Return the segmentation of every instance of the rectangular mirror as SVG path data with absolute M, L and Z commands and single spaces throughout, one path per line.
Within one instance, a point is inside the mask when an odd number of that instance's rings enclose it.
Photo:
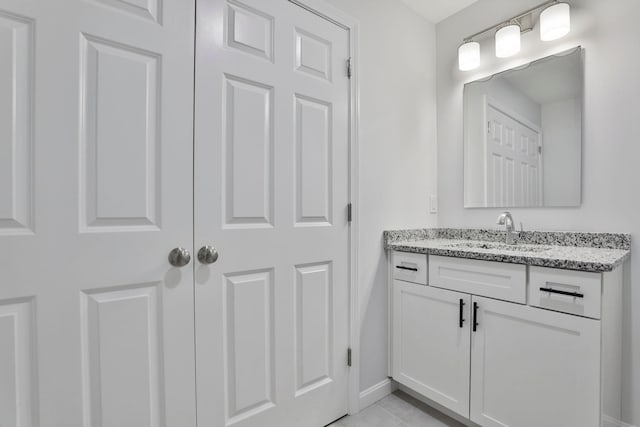
M 493 207 L 560 207 L 579 206 L 581 202 L 581 162 L 583 94 L 583 50 L 579 47 L 569 51 L 532 62 L 527 65 L 502 72 L 481 80 L 466 84 L 464 88 L 464 198 L 465 208 Z

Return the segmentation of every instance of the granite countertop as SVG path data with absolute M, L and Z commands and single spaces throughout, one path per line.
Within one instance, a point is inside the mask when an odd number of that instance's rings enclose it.
M 511 263 L 594 272 L 604 272 L 611 271 L 626 260 L 630 256 L 631 238 L 630 234 L 555 232 L 526 231 L 521 233 L 516 245 L 512 246 L 505 245 L 505 232 L 496 230 L 452 229 L 421 229 L 413 230 L 384 231 L 384 244 L 386 249 L 408 252 Z

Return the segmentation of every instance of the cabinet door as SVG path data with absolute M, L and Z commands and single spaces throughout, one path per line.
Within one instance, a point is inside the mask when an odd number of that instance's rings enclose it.
M 471 420 L 485 427 L 538 427 L 543 426 L 588 427 L 599 425 L 600 391 L 599 375 L 600 369 L 600 321 L 554 312 L 542 309 L 473 296 L 472 313 L 477 303 L 477 328 L 471 335 Z
M 393 285 L 394 289 L 393 318 L 393 379 L 465 417 L 469 414 L 470 319 L 470 296 L 466 294 L 395 280 Z M 462 303 L 462 317 L 460 310 Z

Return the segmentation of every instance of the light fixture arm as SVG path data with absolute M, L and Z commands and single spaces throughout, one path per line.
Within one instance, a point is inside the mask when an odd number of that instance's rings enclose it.
M 523 33 L 533 29 L 533 20 L 530 15 L 534 12 L 560 2 L 557 0 L 548 0 L 538 5 L 500 23 L 486 28 L 463 39 L 464 43 L 472 41 L 479 36 L 494 30 L 498 29 L 504 25 L 515 24 L 519 25 Z

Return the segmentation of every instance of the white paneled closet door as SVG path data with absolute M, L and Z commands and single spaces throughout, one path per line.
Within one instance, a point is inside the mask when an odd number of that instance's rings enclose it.
M 523 118 L 519 118 L 516 112 L 508 112 L 507 108 L 494 106 L 491 99 L 486 104 L 487 131 L 486 142 L 486 169 L 487 207 L 531 207 L 542 206 L 542 165 L 541 148 L 542 132 L 540 128 Z
M 192 248 L 192 147 L 194 0 L 0 0 L 0 425 L 4 427 L 150 427 L 195 426 L 193 281 L 192 264 L 179 269 L 170 265 L 166 256 L 173 247 Z
M 349 141 L 348 135 L 349 83 L 345 64 L 349 56 L 348 31 L 286 0 L 199 0 L 196 43 L 195 210 L 196 249 L 211 244 L 220 254 L 215 264 L 199 263 L 196 268 L 196 317 L 198 424 L 203 427 L 238 426 L 276 426 L 319 427 L 347 413 L 348 282 L 349 226 L 347 222 Z

